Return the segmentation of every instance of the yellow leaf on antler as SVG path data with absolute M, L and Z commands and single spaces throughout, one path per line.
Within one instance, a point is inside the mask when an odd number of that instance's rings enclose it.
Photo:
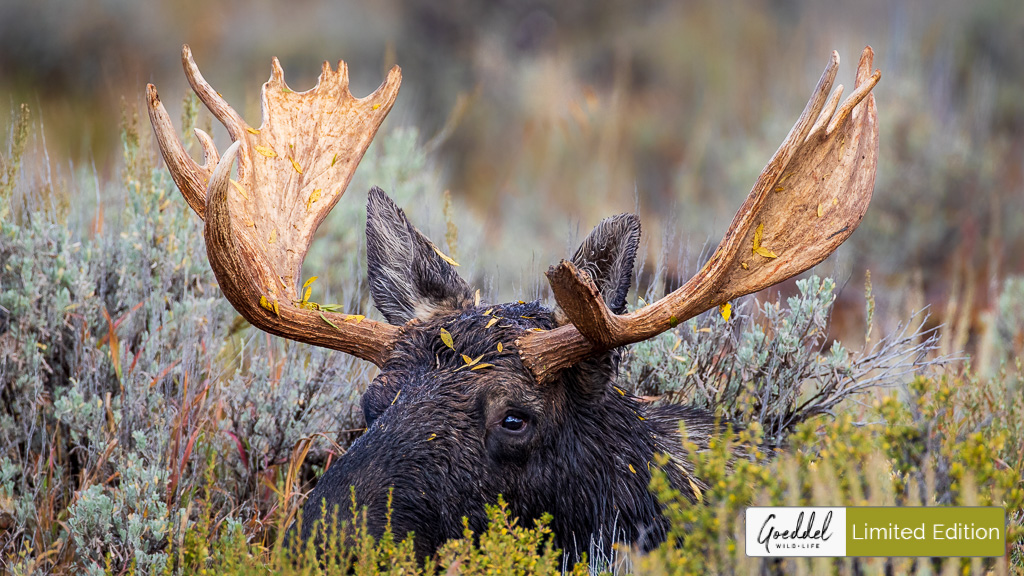
M 766 258 L 777 258 L 777 255 L 773 252 L 760 244 L 762 243 L 764 224 L 762 223 L 756 228 L 753 239 L 753 253 Z
M 307 200 L 306 205 L 308 211 L 314 203 L 318 201 L 321 197 L 321 191 L 323 190 L 318 188 L 313 190 L 313 191 L 310 195 Z
M 254 148 L 256 152 L 266 157 L 271 158 L 277 157 L 277 153 L 271 148 L 263 146 L 255 146 Z
M 259 303 L 261 307 L 269 311 L 274 313 L 275 315 L 280 316 L 278 300 L 269 301 L 265 296 L 261 296 Z
M 250 200 L 250 198 L 243 187 L 237 181 L 233 179 L 229 179 L 230 184 L 244 197 L 248 200 Z

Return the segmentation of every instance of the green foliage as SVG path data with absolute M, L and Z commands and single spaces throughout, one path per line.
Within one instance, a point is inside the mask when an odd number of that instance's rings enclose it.
M 716 440 L 707 451 L 699 452 L 693 444 L 688 446 L 697 476 L 707 480 L 702 506 L 690 506 L 686 498 L 669 486 L 663 473 L 656 474 L 651 486 L 665 503 L 672 527 L 668 542 L 637 562 L 637 573 L 707 574 L 755 572 L 760 560 L 746 557 L 743 548 L 743 509 L 751 503 L 764 506 L 816 505 L 821 506 L 973 505 L 1005 507 L 1010 523 L 1007 542 L 1017 542 L 1012 558 L 979 560 L 961 559 L 935 560 L 931 569 L 942 573 L 944 565 L 969 574 L 994 569 L 1024 573 L 1019 551 L 1024 544 L 1024 487 L 1021 480 L 1022 463 L 1007 467 L 1001 457 L 1008 444 L 1007 429 L 999 424 L 972 432 L 963 428 L 964 406 L 956 402 L 954 388 L 968 384 L 963 379 L 919 378 L 910 386 L 910 402 L 889 395 L 872 409 L 877 421 L 867 425 L 854 422 L 849 413 L 828 422 L 808 422 L 797 426 L 787 450 L 766 461 L 756 450 L 747 457 L 736 458 L 737 447 L 757 445 L 762 438 L 759 426 Z M 834 572 L 876 574 L 928 571 L 918 559 L 792 559 L 769 564 L 776 573 L 817 573 Z
M 1010 519 L 1008 541 L 1018 543 L 1013 556 L 1002 559 L 938 559 L 926 562 L 916 559 L 786 559 L 764 564 L 773 573 L 942 573 L 948 569 L 963 573 L 1009 570 L 1015 574 L 1024 573 L 1019 550 L 1024 544 L 1024 488 L 1021 482 L 1021 463 L 1014 470 L 1002 464 L 1001 453 L 1008 448 L 1006 429 L 996 425 L 963 437 L 955 432 L 962 426 L 962 409 L 953 390 L 964 381 L 920 378 L 912 382 L 910 403 L 893 394 L 879 401 L 872 410 L 873 424 L 856 423 L 848 413 L 828 422 L 802 423 L 790 438 L 791 447 L 770 457 L 755 448 L 764 440 L 759 424 L 714 440 L 708 450 L 698 451 L 695 445 L 686 445 L 698 476 L 708 483 L 698 507 L 668 485 L 665 474 L 656 472 L 651 483 L 672 523 L 667 542 L 646 555 L 634 550 L 622 549 L 629 560 L 619 568 L 640 574 L 748 573 L 758 570 L 762 560 L 747 557 L 743 549 L 743 509 L 749 505 L 891 506 L 896 505 L 1004 505 Z M 376 543 L 365 531 L 365 521 L 355 506 L 325 547 L 335 550 L 340 560 L 317 565 L 310 546 L 303 561 L 290 560 L 280 547 L 271 552 L 245 543 L 239 526 L 222 532 L 203 562 L 186 565 L 188 569 L 220 574 L 251 574 L 270 567 L 275 574 L 434 574 L 438 572 L 468 574 L 549 574 L 568 569 L 550 545 L 551 533 L 546 519 L 527 529 L 510 516 L 502 500 L 488 509 L 489 528 L 477 537 L 467 528 L 463 539 L 449 542 L 424 566 L 417 565 L 411 555 L 410 540 L 399 540 L 389 531 Z M 573 574 L 586 574 L 591 567 L 584 562 L 572 568 Z M 351 540 L 339 543 L 338 534 L 354 528 Z
M 1024 355 L 1024 277 L 1014 276 L 1005 280 L 1000 294 L 996 304 L 997 313 L 995 327 L 997 332 L 996 345 L 996 361 L 1000 363 L 1012 362 Z
M 342 355 L 269 339 L 246 324 L 223 299 L 207 263 L 200 222 L 182 203 L 168 174 L 158 164 L 134 114 L 126 113 L 123 131 L 125 165 L 120 183 L 102 192 L 120 199 L 125 210 L 111 217 L 96 216 L 93 236 L 71 229 L 43 206 L 53 185 L 30 187 L 15 172 L 3 181 L 19 183 L 14 192 L 0 197 L 0 208 L 8 211 L 14 198 L 27 218 L 0 218 L 0 442 L 0 567 L 19 554 L 40 558 L 37 569 L 73 563 L 90 572 L 133 570 L 151 574 L 173 569 L 176 550 L 204 524 L 210 538 L 230 522 L 244 524 L 246 537 L 272 542 L 279 529 L 276 510 L 292 515 L 312 481 L 362 425 L 357 393 L 369 380 L 368 366 Z M 351 309 L 367 306 L 354 259 L 346 270 L 347 283 L 334 286 Z M 23 150 L 29 121 L 22 118 L 13 148 Z M 208 510 L 197 509 L 193 498 L 212 487 Z
M 618 385 L 640 395 L 661 396 L 668 402 L 685 402 L 711 409 L 728 421 L 761 423 L 767 442 L 777 445 L 800 423 L 833 411 L 841 402 L 873 389 L 898 384 L 909 374 L 916 374 L 946 361 L 929 355 L 937 348 L 938 334 L 921 328 L 915 317 L 880 338 L 873 346 L 852 353 L 837 341 L 827 342 L 829 313 L 835 300 L 835 282 L 814 275 L 796 282 L 798 294 L 782 302 L 753 303 L 754 313 L 746 313 L 750 298 L 734 306 L 728 321 L 717 310 L 690 320 L 675 329 L 650 340 L 636 344 L 626 352 Z
M 560 574 L 560 554 L 551 544 L 552 533 L 549 527 L 550 517 L 541 518 L 532 529 L 520 526 L 517 518 L 510 518 L 505 501 L 499 497 L 497 505 L 488 506 L 487 513 L 489 524 L 487 531 L 480 535 L 479 542 L 474 542 L 473 533 L 465 522 L 463 539 L 449 542 L 440 550 L 441 566 L 452 568 L 464 574 Z
M 510 516 L 506 503 L 500 497 L 497 503 L 487 508 L 488 529 L 477 536 L 466 526 L 463 539 L 450 541 L 432 558 L 421 564 L 417 561 L 412 546 L 413 538 L 399 538 L 391 532 L 390 523 L 378 541 L 368 533 L 365 512 L 353 504 L 346 519 L 328 522 L 326 518 L 338 518 L 331 514 L 323 514 L 320 527 L 323 538 L 319 551 L 311 540 L 303 549 L 295 550 L 279 542 L 271 551 L 247 543 L 241 525 L 234 524 L 224 529 L 214 539 L 190 538 L 185 541 L 184 560 L 178 567 L 185 573 L 195 573 L 243 575 L 271 573 L 284 576 L 375 575 L 417 575 L 432 576 L 436 574 L 495 575 L 558 574 L 562 572 L 560 554 L 551 544 L 552 534 L 546 517 L 530 528 L 520 526 L 519 519 Z M 579 574 L 586 574 L 586 565 L 575 567 Z
M 30 127 L 29 121 L 30 117 L 28 105 L 22 104 L 20 108 L 20 114 L 12 129 L 11 136 L 7 139 L 8 147 L 6 156 L 0 154 L 0 196 L 0 220 L 6 220 L 10 214 L 11 208 L 10 204 L 21 166 L 21 160 L 26 148 Z
M 1018 366 L 1006 364 L 993 378 L 973 375 L 919 378 L 869 411 L 847 399 L 933 365 L 934 335 L 909 329 L 885 333 L 868 349 L 857 352 L 825 339 L 835 286 L 830 279 L 807 278 L 787 302 L 738 302 L 729 321 L 712 312 L 627 352 L 622 381 L 638 392 L 697 402 L 745 425 L 742 431 L 716 439 L 709 450 L 690 454 L 709 487 L 698 506 L 690 505 L 657 475 L 652 483 L 673 523 L 669 542 L 646 556 L 623 546 L 615 559 L 597 558 L 570 568 L 553 548 L 546 521 L 527 527 L 500 502 L 488 510 L 488 530 L 448 543 L 424 566 L 415 562 L 410 539 L 389 533 L 374 541 L 356 505 L 325 541 L 337 554 L 322 563 L 313 560 L 314 549 L 287 551 L 284 534 L 315 479 L 360 431 L 359 394 L 371 376 L 367 368 L 345 356 L 273 340 L 245 325 L 222 298 L 205 258 L 200 227 L 153 156 L 133 114 L 125 114 L 122 181 L 102 193 L 123 200 L 123 214 L 98 218 L 89 232 L 71 228 L 52 210 L 42 210 L 55 184 L 31 187 L 15 173 L 3 177 L 16 185 L 0 197 L 0 209 L 9 213 L 15 198 L 25 218 L 0 218 L 0 570 L 7 574 L 34 574 L 75 571 L 90 574 L 548 574 L 560 571 L 664 573 L 748 572 L 759 568 L 741 549 L 742 508 L 749 504 L 996 504 L 1005 506 L 1014 524 L 1011 538 L 1021 541 L 1024 434 L 1024 379 Z M 426 197 L 433 179 L 413 130 L 384 134 L 363 170 L 412 198 Z M 351 249 L 311 255 L 307 267 L 332 270 L 330 300 L 363 312 L 369 307 L 351 218 L 323 232 Z M 887 560 L 786 560 L 772 570 L 882 572 Z M 459 213 L 423 208 L 422 221 L 440 231 Z M 955 569 L 982 571 L 999 563 L 950 560 Z M 1021 544 L 1012 548 L 1010 570 L 1024 571 Z M 925 565 L 897 559 L 888 562 L 897 574 Z M 1016 298 L 1010 284 L 1004 298 Z

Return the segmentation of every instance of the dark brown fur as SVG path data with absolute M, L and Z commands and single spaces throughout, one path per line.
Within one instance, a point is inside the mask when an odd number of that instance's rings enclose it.
M 367 228 L 370 283 L 375 303 L 391 324 L 404 324 L 404 335 L 362 399 L 368 430 L 322 478 L 304 508 L 302 536 L 308 539 L 323 509 L 348 511 L 353 487 L 358 505 L 366 507 L 370 532 L 379 536 L 384 530 L 389 493 L 392 498 L 391 527 L 398 537 L 414 532 L 417 555 L 428 556 L 447 539 L 461 537 L 463 516 L 477 533 L 485 528 L 484 506 L 503 494 L 513 515 L 525 523 L 551 512 L 557 545 L 575 554 L 585 552 L 593 536 L 605 542 L 628 541 L 648 547 L 664 540 L 665 525 L 657 499 L 647 490 L 656 453 L 673 455 L 667 472 L 672 483 L 692 499 L 691 466 L 683 455 L 678 430 L 682 420 L 691 440 L 704 447 L 716 427 L 709 413 L 678 405 L 652 407 L 613 386 L 619 352 L 602 353 L 564 371 L 556 381 L 540 387 L 521 363 L 513 342 L 527 330 L 555 328 L 558 314 L 537 302 L 474 306 L 468 287 L 383 192 L 375 188 L 369 195 Z M 592 275 L 611 310 L 623 311 L 640 231 L 636 216 L 622 215 L 604 220 L 582 244 L 573 261 Z M 490 366 L 471 371 L 462 355 Z M 452 349 L 441 338 L 442 328 L 452 335 Z

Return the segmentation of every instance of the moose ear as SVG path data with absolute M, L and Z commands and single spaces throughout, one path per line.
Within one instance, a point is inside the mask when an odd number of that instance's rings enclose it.
M 609 309 L 619 315 L 625 311 L 626 297 L 631 284 L 634 261 L 639 243 L 641 230 L 639 218 L 634 214 L 621 214 L 606 219 L 599 223 L 578 248 L 572 259 L 573 264 L 579 269 L 587 272 L 596 285 Z
M 408 221 L 404 213 L 381 189 L 373 187 L 368 194 L 366 234 L 369 287 L 376 307 L 385 317 L 390 324 L 401 325 L 414 318 L 425 319 L 438 312 L 454 310 L 468 306 L 474 301 L 469 287 L 431 242 Z

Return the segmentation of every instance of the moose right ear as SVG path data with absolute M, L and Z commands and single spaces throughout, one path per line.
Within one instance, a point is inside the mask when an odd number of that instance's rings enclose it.
M 403 211 L 379 188 L 373 187 L 368 194 L 366 227 L 368 272 L 370 290 L 375 306 L 385 317 L 390 324 L 401 325 L 414 318 L 425 319 L 438 312 L 450 311 L 469 306 L 474 301 L 471 289 L 431 242 L 408 221 Z
M 633 266 L 639 243 L 641 230 L 639 218 L 636 214 L 622 214 L 607 218 L 600 222 L 581 244 L 572 258 L 572 262 L 578 269 L 586 272 L 595 283 L 609 309 L 618 315 L 625 312 L 626 297 L 631 284 Z

